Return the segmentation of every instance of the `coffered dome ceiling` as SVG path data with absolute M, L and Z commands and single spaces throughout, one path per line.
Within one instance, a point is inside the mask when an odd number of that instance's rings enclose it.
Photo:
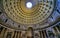
M 0 38 L 56 38 L 60 37 L 60 0 L 0 0 Z
M 4 26 L 7 27 L 13 28 L 16 29 L 27 29 L 28 27 L 32 27 L 36 29 L 38 28 L 42 28 L 50 26 L 49 23 L 50 25 L 49 19 L 54 11 L 56 4 L 57 1 L 55 0 L 1 0 L 0 4 L 1 12 L 5 12 L 1 15 L 2 17 L 0 17 L 3 21 L 5 23 Z M 3 15 L 4 16 L 2 16 L 2 15 Z M 23 27 L 25 28 L 22 28 Z
M 39 0 L 3 0 L 3 7 L 5 11 L 5 12 L 8 16 L 10 18 L 14 21 L 19 23 L 22 24 L 28 24 L 26 25 L 34 24 L 41 23 L 48 18 L 51 14 L 54 7 L 54 2 L 56 1 L 52 0 L 46 0 L 48 1 Z M 27 3 L 30 2 L 32 3 L 32 8 L 28 8 L 26 7 L 26 3 Z

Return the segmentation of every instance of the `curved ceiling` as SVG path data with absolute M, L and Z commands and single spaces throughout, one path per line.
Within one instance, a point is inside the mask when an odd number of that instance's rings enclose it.
M 3 38 L 56 38 L 60 37 L 60 0 L 0 0 L 0 37 Z
M 34 29 L 41 29 L 41 28 L 44 28 L 50 26 L 49 24 L 51 24 L 53 21 L 50 17 L 52 17 L 52 14 L 54 11 L 56 6 L 56 3 L 57 1 L 56 0 L 1 0 L 1 2 L 0 2 L 0 6 L 3 9 L 0 11 L 5 12 L 0 17 L 2 19 L 2 21 L 4 21 L 4 25 L 5 27 L 9 27 L 9 28 L 18 29 L 19 31 L 21 29 L 25 30 L 26 29 L 30 27 L 34 28 Z M 29 5 L 29 7 L 27 7 L 27 4 Z M 31 7 L 30 7 L 31 4 Z M 29 4 L 28 3 L 29 3 Z M 3 24 L 3 23 L 2 23 Z M 24 28 L 23 27 L 24 27 Z
M 3 0 L 3 7 L 5 11 L 9 18 L 13 19 L 12 20 L 21 24 L 29 24 L 27 25 L 31 24 L 35 24 L 40 23 L 50 16 L 50 14 L 51 14 L 54 7 L 54 2 L 56 1 L 52 0 L 48 1 L 50 0 L 45 1 L 41 0 L 40 1 L 38 0 Z M 31 2 L 32 4 L 32 8 L 27 8 L 26 5 L 27 2 Z

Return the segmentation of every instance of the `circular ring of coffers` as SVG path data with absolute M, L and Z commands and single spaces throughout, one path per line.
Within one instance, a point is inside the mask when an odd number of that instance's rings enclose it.
M 36 24 L 41 23 L 48 18 L 51 14 L 54 8 L 54 6 L 55 0 L 3 0 L 3 6 L 6 13 L 8 17 L 12 19 L 14 21 L 21 24 L 25 24 L 29 25 L 32 24 Z M 27 2 L 31 2 L 32 4 L 32 8 L 27 8 L 26 5 Z

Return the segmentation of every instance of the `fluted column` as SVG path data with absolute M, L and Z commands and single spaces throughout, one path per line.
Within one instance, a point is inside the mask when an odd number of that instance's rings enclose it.
M 40 33 L 40 38 L 42 38 L 41 31 L 39 31 Z
M 2 32 L 1 33 L 0 37 L 3 38 L 5 33 L 6 28 L 3 28 Z
M 11 38 L 13 38 L 14 34 L 14 32 L 13 30 Z
M 17 38 L 21 38 L 21 32 L 19 30 L 17 33 Z M 22 35 L 22 37 L 23 37 L 23 36 Z
M 45 29 L 46 38 L 48 38 L 48 35 Z
M 4 35 L 4 38 L 6 38 L 8 33 L 8 29 L 7 29 Z
M 46 35 L 45 30 L 43 31 L 44 33 L 45 38 L 47 38 Z
M 21 38 L 21 30 L 19 33 L 19 38 Z
M 57 27 L 55 27 L 58 33 L 59 33 L 59 31 Z
M 52 30 L 54 34 L 55 35 L 56 35 L 56 33 L 53 27 Z M 55 37 L 55 38 L 56 38 L 57 37 Z
M 17 38 L 17 33 L 16 31 L 15 36 L 14 38 Z
M 48 38 L 50 38 L 48 33 L 48 29 L 46 29 L 46 31 Z
M 44 38 L 43 33 L 43 31 L 41 31 L 42 38 Z

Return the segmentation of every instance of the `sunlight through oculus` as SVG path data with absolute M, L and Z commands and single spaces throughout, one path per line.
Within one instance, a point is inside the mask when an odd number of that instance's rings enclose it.
M 26 5 L 27 8 L 32 8 L 32 3 L 31 2 L 27 2 Z

